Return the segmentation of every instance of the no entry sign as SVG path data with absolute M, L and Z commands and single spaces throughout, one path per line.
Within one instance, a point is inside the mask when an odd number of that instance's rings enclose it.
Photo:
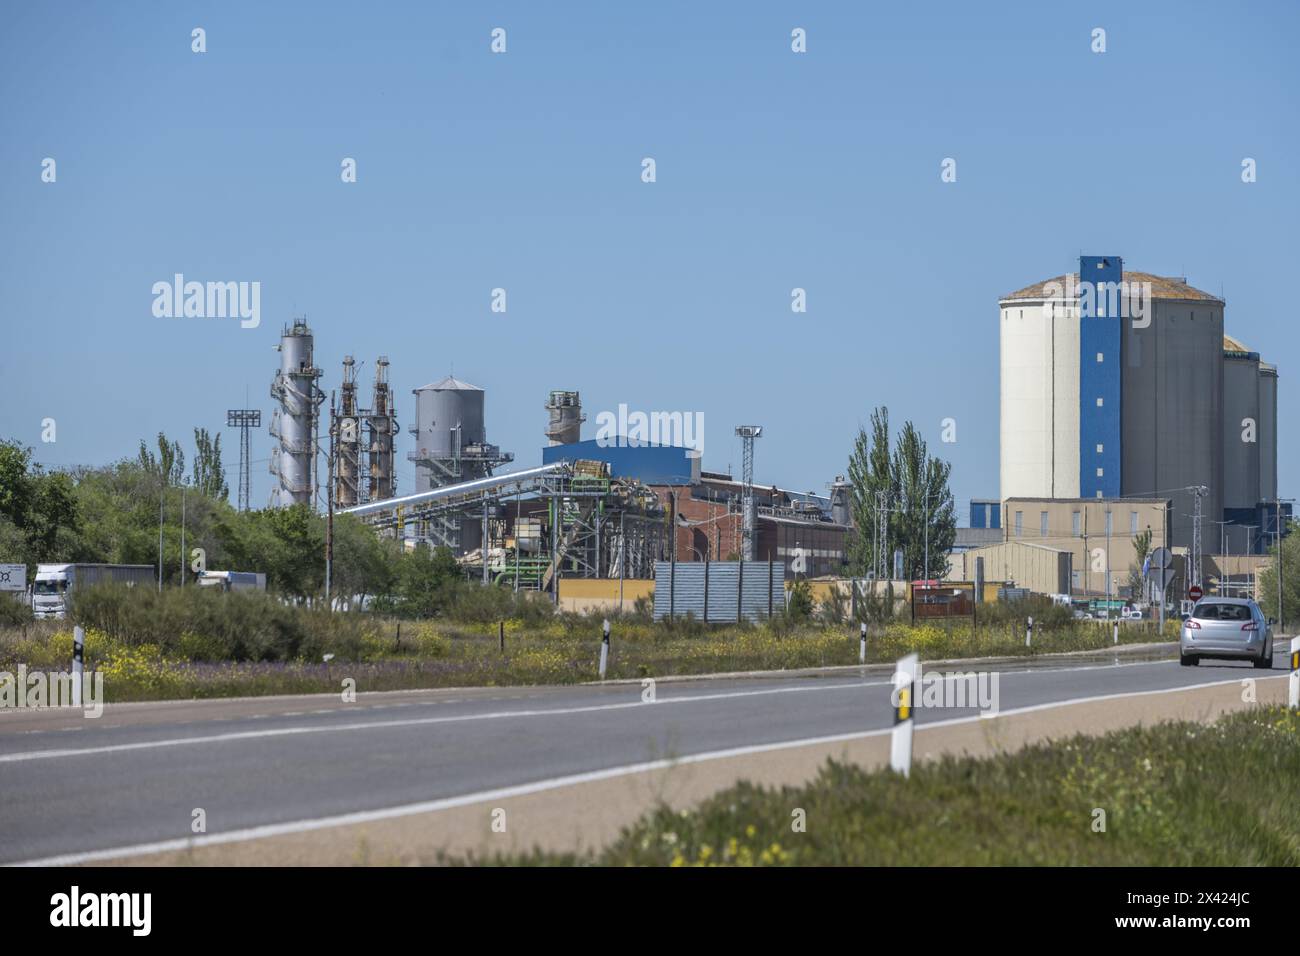
M 1188 596 L 1191 601 L 1199 601 L 1203 596 L 1203 589 L 1197 585 L 1192 585 L 1188 591 Z

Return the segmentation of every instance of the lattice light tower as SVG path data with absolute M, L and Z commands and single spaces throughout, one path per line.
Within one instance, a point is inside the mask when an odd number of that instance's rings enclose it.
M 1194 496 L 1193 535 L 1191 550 L 1191 563 L 1190 584 L 1203 587 L 1202 524 L 1203 519 L 1202 508 L 1202 498 L 1208 496 L 1210 490 L 1204 486 L 1196 486 L 1192 489 Z
M 238 511 L 248 511 L 250 497 L 251 429 L 261 427 L 261 411 L 256 409 L 232 409 L 227 411 L 227 427 L 240 428 L 240 443 L 238 487 Z
M 742 439 L 742 553 L 744 560 L 753 561 L 754 557 L 755 512 L 753 486 L 753 462 L 754 440 L 762 435 L 762 425 L 743 425 L 735 427 L 735 434 Z

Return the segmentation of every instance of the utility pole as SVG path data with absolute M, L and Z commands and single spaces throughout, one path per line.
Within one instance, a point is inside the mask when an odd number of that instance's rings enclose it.
M 1280 508 L 1284 500 L 1275 495 L 1275 527 L 1277 558 L 1277 591 L 1278 605 L 1277 628 L 1279 632 L 1285 632 L 1283 590 L 1283 556 L 1282 552 L 1283 536 L 1283 514 Z M 1284 499 L 1289 503 L 1296 499 Z
M 158 557 L 158 590 L 160 594 L 162 589 L 163 565 L 163 525 L 165 485 L 160 491 L 159 532 Z
M 1111 571 L 1111 557 L 1113 514 L 1109 501 L 1106 507 L 1106 601 L 1106 614 L 1108 621 L 1111 616 L 1112 576 Z
M 929 519 L 930 515 L 929 506 L 930 501 L 935 499 L 946 500 L 947 495 L 933 494 L 927 494 L 924 499 L 923 515 L 924 519 L 924 579 L 929 582 L 929 554 L 928 541 Z
M 335 405 L 335 391 L 331 390 L 328 435 L 327 470 L 327 524 L 325 566 L 325 602 L 327 611 L 332 609 L 332 597 L 331 593 L 332 581 L 333 540 L 334 520 L 334 482 L 335 452 L 337 436 L 337 419 Z
M 928 557 L 929 553 L 928 546 L 928 530 L 929 508 L 930 495 L 926 495 L 923 504 L 924 555 L 923 562 L 923 577 L 925 581 L 929 582 L 929 576 Z
M 182 518 L 181 535 L 180 558 L 180 587 L 184 588 L 185 578 L 185 557 L 186 555 L 185 536 L 186 501 L 187 483 L 182 482 Z
M 488 496 L 486 491 L 483 496 L 482 524 L 481 533 L 481 547 L 482 565 L 481 584 L 485 586 L 489 583 L 489 575 L 488 554 L 490 541 L 489 532 L 489 511 Z
M 875 514 L 875 539 L 876 543 L 874 559 L 875 567 L 875 577 L 877 581 L 883 576 L 892 577 L 892 573 L 888 573 L 890 560 L 888 536 L 888 515 L 892 510 L 888 492 L 881 490 L 876 491 L 877 506 Z

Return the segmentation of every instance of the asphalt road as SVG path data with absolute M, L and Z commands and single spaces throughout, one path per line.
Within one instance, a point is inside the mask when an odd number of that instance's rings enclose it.
M 645 703 L 637 684 L 360 695 L 356 704 L 318 696 L 217 702 L 185 702 L 112 708 L 99 721 L 77 717 L 41 724 L 0 719 L 0 863 L 43 861 L 58 856 L 188 838 L 195 808 L 204 810 L 209 834 L 458 797 L 644 762 L 887 728 L 892 724 L 889 674 L 878 670 L 849 676 L 660 682 L 654 703 Z M 1256 671 L 1247 663 L 1210 661 L 1185 669 L 1172 660 L 1133 663 L 1104 658 L 1047 665 L 997 667 L 1000 712 L 1089 698 L 1149 692 L 1281 674 L 1286 662 L 1285 642 L 1276 643 L 1275 671 Z M 978 716 L 974 708 L 919 709 L 919 724 Z

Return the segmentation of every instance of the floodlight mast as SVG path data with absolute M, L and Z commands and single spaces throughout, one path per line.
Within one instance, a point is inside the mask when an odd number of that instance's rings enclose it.
M 745 561 L 754 561 L 755 512 L 753 490 L 753 462 L 754 440 L 762 435 L 762 425 L 743 425 L 735 427 L 735 434 L 742 439 L 742 555 Z

